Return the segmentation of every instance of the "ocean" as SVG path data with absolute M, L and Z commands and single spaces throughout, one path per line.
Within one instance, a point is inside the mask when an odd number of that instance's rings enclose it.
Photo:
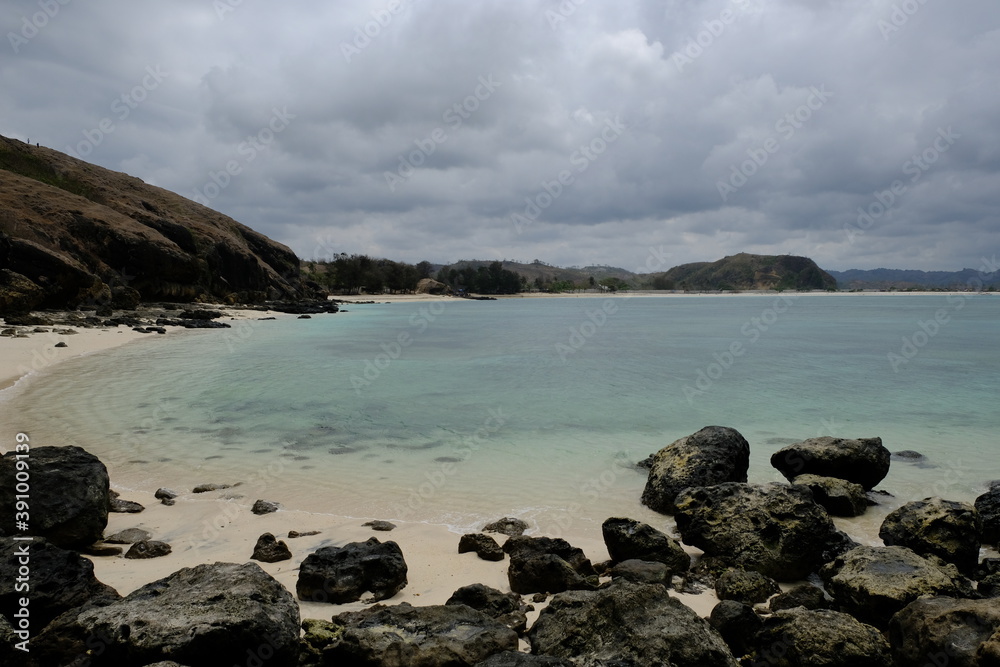
M 628 516 L 662 525 L 665 519 L 639 504 L 646 473 L 633 464 L 664 446 L 709 424 L 738 429 L 751 444 L 750 482 L 784 481 L 769 464 L 770 455 L 785 444 L 820 435 L 881 438 L 890 451 L 917 450 L 927 458 L 917 463 L 897 459 L 881 488 L 893 495 L 864 518 L 844 523 L 851 535 L 871 542 L 884 513 L 903 502 L 932 495 L 971 501 L 1000 475 L 1000 415 L 996 408 L 1000 351 L 1000 297 L 984 294 L 950 295 L 778 294 L 762 295 L 459 300 L 346 306 L 346 312 L 307 319 L 232 322 L 235 328 L 158 336 L 105 353 L 70 360 L 7 391 L 1 408 L 10 427 L 31 432 L 33 446 L 77 444 L 100 456 L 112 471 L 112 482 L 143 497 L 162 485 L 186 492 L 197 483 L 243 483 L 232 492 L 279 502 L 286 507 L 342 516 L 437 523 L 465 532 L 504 515 L 527 519 L 536 535 L 594 534 L 608 516 Z

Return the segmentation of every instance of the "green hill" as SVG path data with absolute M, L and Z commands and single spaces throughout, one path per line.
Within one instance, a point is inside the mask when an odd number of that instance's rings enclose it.
M 836 289 L 837 281 L 808 258 L 788 255 L 770 256 L 741 253 L 713 262 L 700 262 L 677 266 L 660 275 L 673 282 L 677 289 L 686 290 L 765 290 L 769 289 L 814 290 Z

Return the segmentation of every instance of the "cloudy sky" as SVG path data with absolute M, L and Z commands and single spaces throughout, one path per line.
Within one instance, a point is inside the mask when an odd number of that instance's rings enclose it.
M 935 270 L 974 268 L 1000 251 L 1000 9 L 998 0 L 561 0 L 302 0 L 284 3 L 243 0 L 124 1 L 6 0 L 0 10 L 0 134 L 41 143 L 197 199 L 288 245 L 305 259 L 360 252 L 414 262 L 496 258 L 570 265 L 608 264 L 644 271 L 745 252 L 807 254 L 829 269 L 890 267 Z

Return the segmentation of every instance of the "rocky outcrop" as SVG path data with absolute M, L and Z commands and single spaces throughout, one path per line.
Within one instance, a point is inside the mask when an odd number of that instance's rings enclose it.
M 527 530 L 528 526 L 526 522 L 520 519 L 511 517 L 505 517 L 488 524 L 483 528 L 483 532 L 491 533 L 500 533 L 511 537 L 520 536 Z
M 429 278 L 423 278 L 416 283 L 415 294 L 426 294 L 441 295 L 451 292 L 450 288 L 445 284 Z
M 677 497 L 676 522 L 684 542 L 700 549 L 723 564 L 735 568 L 756 571 L 780 581 L 794 581 L 802 579 L 851 545 L 846 537 L 837 531 L 825 510 L 813 501 L 811 492 L 807 488 L 773 483 L 762 485 L 728 483 L 709 487 L 689 488 Z
M 123 599 L 105 606 L 89 606 L 63 614 L 33 640 L 31 655 L 38 665 L 65 665 L 85 656 L 92 667 L 138 667 L 165 660 L 172 660 L 189 667 L 215 667 L 219 665 L 248 664 L 248 659 L 264 660 L 269 667 L 294 667 L 298 659 L 299 615 L 298 606 L 289 592 L 255 564 L 214 563 L 181 570 L 138 589 Z
M 107 469 L 98 458 L 76 446 L 61 447 L 39 446 L 30 450 L 30 517 L 28 534 L 44 537 L 55 545 L 67 548 L 81 548 L 101 539 L 107 523 L 111 496 Z M 0 458 L 0 532 L 7 535 L 26 534 L 23 530 L 15 531 L 17 483 L 17 453 L 12 451 Z
M 966 665 L 977 667 L 1000 664 L 996 660 L 1000 655 L 996 650 L 1000 645 L 1000 603 L 996 600 L 971 600 L 946 597 L 917 599 L 892 617 L 888 634 L 896 667 L 924 667 L 928 664 L 937 665 Z
M 891 453 L 882 444 L 881 438 L 844 439 L 826 436 L 809 439 L 784 447 L 773 454 L 770 463 L 790 481 L 800 475 L 807 474 L 843 479 L 860 485 L 869 491 L 884 479 L 890 467 Z
M 273 534 L 269 533 L 264 533 L 258 539 L 250 559 L 262 562 L 273 563 L 291 559 L 292 555 L 285 542 L 277 540 Z
M 461 536 L 458 548 L 458 553 L 462 553 L 475 552 L 481 559 L 491 561 L 499 561 L 504 559 L 504 552 L 496 540 L 489 536 L 481 533 L 472 533 Z
M 751 605 L 764 602 L 773 595 L 780 593 L 780 588 L 775 580 L 758 572 L 733 569 L 729 569 L 717 578 L 715 586 L 716 593 L 720 600 L 732 600 Z
M 407 585 L 407 566 L 397 543 L 391 541 L 383 543 L 373 537 L 363 543 L 349 543 L 341 547 L 322 547 L 305 558 L 300 567 L 296 589 L 299 600 L 338 604 L 357 601 L 367 592 L 372 593 L 371 602 L 390 598 Z
M 860 546 L 833 560 L 821 569 L 820 574 L 837 607 L 864 622 L 884 629 L 893 615 L 918 598 L 925 596 L 972 596 L 970 583 L 963 579 L 954 566 L 926 559 L 907 548 L 899 546 L 879 547 Z
M 676 540 L 647 524 L 627 518 L 608 518 L 602 525 L 603 537 L 612 561 L 621 562 L 634 559 L 639 560 L 660 562 L 667 566 L 672 574 L 682 574 L 690 567 L 691 559 Z
M 960 572 L 971 577 L 978 567 L 982 526 L 979 515 L 974 506 L 968 503 L 944 500 L 935 497 L 906 503 L 889 514 L 882 523 L 879 533 L 885 544 L 904 546 L 923 556 L 936 556 L 957 566 Z
M 517 633 L 481 612 L 464 605 L 445 605 L 417 607 L 404 603 L 396 606 L 376 605 L 366 610 L 334 616 L 332 621 L 337 635 L 323 650 L 324 664 L 391 667 L 445 665 L 452 667 L 473 666 L 495 653 L 517 650 Z
M 756 646 L 757 637 L 763 626 L 763 622 L 750 606 L 733 600 L 723 600 L 714 607 L 708 620 L 710 624 L 721 636 L 734 656 L 741 657 L 747 654 Z
M 982 543 L 1000 547 L 1000 485 L 998 485 L 976 498 L 974 505 L 980 516 L 982 524 Z
M 556 593 L 568 590 L 584 590 L 596 588 L 597 578 L 593 566 L 580 549 L 559 538 L 517 536 L 509 538 L 502 549 L 509 554 L 508 581 L 512 591 L 519 594 L 540 593 Z
M 136 301 L 203 301 L 252 303 L 270 299 L 296 299 L 310 291 L 301 283 L 297 256 L 290 250 L 230 218 L 186 198 L 124 174 L 107 170 L 55 151 L 0 137 L 0 204 L 9 222 L 0 233 L 0 265 L 6 269 L 0 280 L 0 306 L 23 312 L 36 308 L 71 309 L 84 306 L 134 307 Z
M 507 540 L 503 546 L 503 550 L 510 556 L 511 560 L 520 559 L 547 554 L 555 555 L 566 561 L 576 571 L 584 576 L 591 576 L 596 574 L 592 564 L 581 549 L 574 547 L 564 539 L 560 538 L 517 536 Z
M 556 595 L 541 613 L 528 634 L 533 653 L 571 659 L 587 665 L 671 665 L 675 667 L 736 667 L 736 663 L 724 641 L 707 622 L 675 598 L 670 597 L 665 587 L 658 585 L 642 585 L 620 582 L 597 591 L 570 591 Z
M 519 635 L 525 632 L 527 624 L 526 607 L 519 596 L 513 593 L 505 593 L 482 584 L 473 584 L 457 589 L 446 602 L 446 606 L 463 604 L 482 612 L 518 633 Z
M 868 507 L 869 503 L 865 490 L 861 485 L 841 479 L 808 474 L 798 475 L 791 480 L 792 484 L 806 486 L 811 490 L 815 501 L 826 509 L 831 516 L 854 517 L 864 514 Z
M 120 598 L 115 590 L 99 581 L 94 574 L 94 563 L 75 552 L 62 549 L 41 538 L 36 538 L 31 541 L 16 541 L 11 538 L 0 538 L 0 614 L 14 623 L 14 613 L 20 608 L 19 599 L 26 596 L 29 600 L 29 618 L 33 636 L 59 614 L 93 600 L 111 601 Z M 27 576 L 19 572 L 22 565 L 26 565 Z
M 861 623 L 850 615 L 829 610 L 792 609 L 778 612 L 765 621 L 763 629 L 758 636 L 758 646 L 753 658 L 753 664 L 763 663 L 776 667 L 813 667 L 817 665 L 832 667 L 893 667 L 889 644 L 875 627 Z
M 746 482 L 749 463 L 750 444 L 735 429 L 709 425 L 696 433 L 677 440 L 655 454 L 642 497 L 642 503 L 661 513 L 672 514 L 676 511 L 675 498 L 684 488 L 709 486 L 729 482 Z

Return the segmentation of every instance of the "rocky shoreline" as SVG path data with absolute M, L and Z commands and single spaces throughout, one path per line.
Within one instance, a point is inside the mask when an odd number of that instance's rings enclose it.
M 770 460 L 790 483 L 747 484 L 750 444 L 734 429 L 712 426 L 666 446 L 646 461 L 650 475 L 641 502 L 676 519 L 677 536 L 628 517 L 608 517 L 601 530 L 610 560 L 595 563 L 565 539 L 523 535 L 528 525 L 508 517 L 455 540 L 454 550 L 506 567 L 506 585 L 465 584 L 443 604 L 391 603 L 411 583 L 406 551 L 395 541 L 378 539 L 330 544 L 293 556 L 286 543 L 305 535 L 262 533 L 248 563 L 209 562 L 176 570 L 123 596 L 96 578 L 94 563 L 117 558 L 170 560 L 171 546 L 138 529 L 106 535 L 109 515 L 143 512 L 142 504 L 114 496 L 105 464 L 79 447 L 22 446 L 0 458 L 0 663 L 35 665 L 263 665 L 312 667 L 323 665 L 677 665 L 862 665 L 902 667 L 931 665 L 1000 665 L 1000 558 L 980 558 L 981 546 L 996 546 L 1000 523 L 1000 485 L 994 486 L 972 504 L 933 498 L 906 503 L 886 517 L 880 534 L 885 546 L 858 545 L 836 528 L 830 515 L 855 515 L 879 500 L 872 491 L 887 474 L 892 458 L 879 439 L 814 438 L 782 448 Z M 705 618 L 680 601 L 682 595 L 712 589 L 720 601 Z M 257 564 L 289 561 L 298 568 L 294 592 Z M 154 498 L 182 513 L 184 496 L 163 487 Z M 247 513 L 266 516 L 281 510 L 279 505 L 260 498 Z M 327 618 L 301 619 L 301 609 L 330 608 Z M 396 526 L 375 520 L 367 528 L 387 535 Z M 221 491 L 218 483 L 194 491 Z

